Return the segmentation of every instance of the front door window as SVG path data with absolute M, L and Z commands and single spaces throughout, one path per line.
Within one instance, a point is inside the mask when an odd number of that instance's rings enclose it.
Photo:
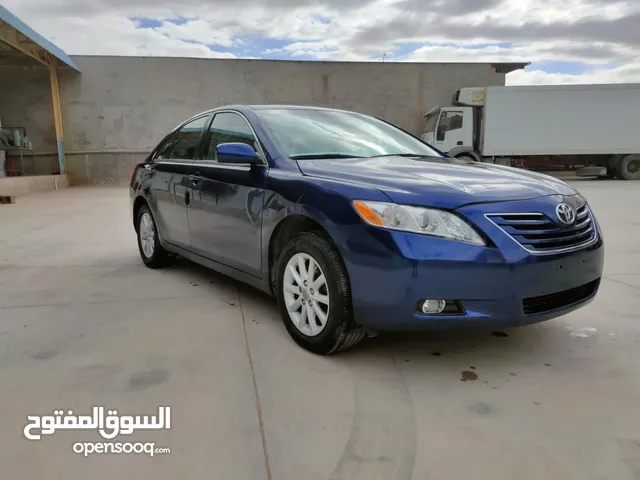
M 255 137 L 246 120 L 238 114 L 226 112 L 216 114 L 210 128 L 204 143 L 202 154 L 202 159 L 217 161 L 216 154 L 218 145 L 225 143 L 245 143 L 249 145 L 257 152 L 258 148 Z

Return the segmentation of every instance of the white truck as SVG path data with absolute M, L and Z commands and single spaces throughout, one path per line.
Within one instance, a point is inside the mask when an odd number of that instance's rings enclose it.
M 455 93 L 450 107 L 437 106 L 426 112 L 423 140 L 450 156 L 513 166 L 543 166 L 547 164 L 584 166 L 576 171 L 576 175 L 640 180 L 640 84 L 610 84 L 606 85 L 568 85 L 485 87 L 463 88 Z

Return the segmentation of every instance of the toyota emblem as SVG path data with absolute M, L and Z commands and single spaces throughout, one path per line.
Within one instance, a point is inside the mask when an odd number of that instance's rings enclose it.
M 556 215 L 560 222 L 566 225 L 572 225 L 576 218 L 576 213 L 574 209 L 569 205 L 565 203 L 560 203 L 556 208 Z

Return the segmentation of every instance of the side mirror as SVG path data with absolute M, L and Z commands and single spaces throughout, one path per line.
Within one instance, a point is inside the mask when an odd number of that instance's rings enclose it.
M 224 143 L 218 145 L 216 150 L 217 154 L 217 160 L 219 163 L 232 164 L 256 164 L 260 163 L 260 160 L 253 148 L 249 145 L 244 143 Z

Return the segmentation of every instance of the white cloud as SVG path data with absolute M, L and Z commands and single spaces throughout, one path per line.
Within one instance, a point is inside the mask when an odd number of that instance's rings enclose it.
M 276 55 L 286 58 L 305 56 L 321 60 L 376 60 L 387 54 L 387 60 L 476 62 L 493 61 L 541 62 L 558 61 L 584 62 L 589 66 L 582 75 L 549 73 L 534 65 L 530 70 L 510 73 L 508 83 L 566 83 L 640 81 L 640 61 L 636 54 L 640 48 L 640 1 L 604 0 L 242 0 L 183 0 L 180 4 L 167 0 L 4 0 L 4 5 L 41 33 L 50 38 L 70 54 L 144 55 L 215 57 Z M 127 18 L 152 18 L 162 23 L 158 28 L 144 28 Z M 287 43 L 283 48 L 275 48 L 252 40 L 263 38 Z M 177 17 L 188 18 L 187 23 L 177 24 L 168 20 Z M 400 42 L 412 42 L 415 51 L 410 52 Z
M 560 22 L 576 23 L 584 19 L 596 16 L 602 19 L 612 20 L 626 16 L 632 9 L 629 2 L 622 0 L 618 1 L 602 0 L 554 0 L 550 1 L 532 0 L 507 0 L 494 10 L 490 12 L 492 22 L 507 25 L 521 26 L 531 22 L 540 22 L 546 24 L 552 24 Z M 476 15 L 476 18 L 481 18 L 481 15 Z
M 174 56 L 221 58 L 236 58 L 233 54 L 214 51 L 203 45 L 186 42 L 177 37 L 171 37 L 150 29 L 142 29 L 136 28 L 136 23 L 126 18 L 109 15 L 98 15 L 91 18 L 69 17 L 62 18 L 56 22 L 43 22 L 40 26 L 32 25 L 38 32 L 49 38 L 69 54 L 84 55 Z
M 334 42 L 326 41 L 307 41 L 305 42 L 297 42 L 291 43 L 282 48 L 264 50 L 263 54 L 278 54 L 282 53 L 294 56 L 311 56 L 321 60 L 324 55 L 331 55 L 336 54 L 340 55 L 339 48 Z
M 156 31 L 174 40 L 189 41 L 193 41 L 207 45 L 211 44 L 229 47 L 233 45 L 232 37 L 227 33 L 219 30 L 213 29 L 211 23 L 201 20 L 191 20 L 179 25 L 168 21 L 163 22 L 163 25 L 154 29 Z
M 599 69 L 583 74 L 577 75 L 558 73 L 549 73 L 539 70 L 532 70 L 516 71 L 507 75 L 506 80 L 507 85 L 549 84 L 556 84 L 617 83 L 636 82 L 640 83 L 640 56 L 632 63 L 617 68 L 609 69 Z
M 596 65 L 617 64 L 632 61 L 637 53 L 633 49 L 607 44 L 593 44 L 586 48 L 581 43 L 567 42 L 533 42 L 526 45 L 503 46 L 490 44 L 480 48 L 470 43 L 455 45 L 439 45 L 420 47 L 407 56 L 404 60 L 415 62 L 439 62 L 450 61 L 481 62 L 525 62 L 548 61 L 574 61 L 590 63 Z
M 527 46 L 504 47 L 493 45 L 482 48 L 472 48 L 460 46 L 435 46 L 421 47 L 405 58 L 406 61 L 429 62 L 509 62 L 571 61 L 584 62 L 591 65 L 587 72 L 581 74 L 559 73 L 550 73 L 535 68 L 515 71 L 507 75 L 507 84 L 511 85 L 573 83 L 607 83 L 640 82 L 640 57 L 633 57 L 634 50 L 604 44 L 599 47 L 608 52 L 608 58 L 603 58 L 601 54 L 595 54 L 597 45 L 591 45 L 593 55 L 589 56 L 589 51 L 580 54 L 571 52 L 571 47 L 580 53 L 582 46 L 578 43 L 565 42 L 564 44 L 548 43 L 537 43 Z M 608 59 L 614 65 L 608 65 Z M 617 66 L 620 62 L 624 65 Z

